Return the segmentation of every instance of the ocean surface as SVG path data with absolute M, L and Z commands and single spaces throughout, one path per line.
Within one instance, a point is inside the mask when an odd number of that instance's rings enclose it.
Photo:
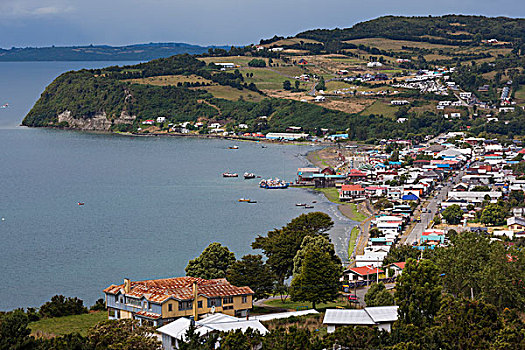
M 251 249 L 251 243 L 257 235 L 282 226 L 303 212 L 318 210 L 330 214 L 336 224 L 330 233 L 339 255 L 345 258 L 349 232 L 356 223 L 341 215 L 336 206 L 317 193 L 303 189 L 267 190 L 258 188 L 258 180 L 243 180 L 242 173 L 249 171 L 264 177 L 278 177 L 290 181 L 295 179 L 297 167 L 308 165 L 304 155 L 313 148 L 309 146 L 269 145 L 264 149 L 259 143 L 241 142 L 238 150 L 230 150 L 231 141 L 210 139 L 163 137 L 135 137 L 40 129 L 31 129 L 18 126 L 47 84 L 62 72 L 74 69 L 99 67 L 116 63 L 92 62 L 40 62 L 36 63 L 0 63 L 0 104 L 9 103 L 9 107 L 0 111 L 0 310 L 40 305 L 56 294 L 80 297 L 88 306 L 103 295 L 102 290 L 113 283 L 121 283 L 125 277 L 135 280 L 182 276 L 187 262 L 198 255 L 210 242 L 220 242 L 234 252 L 239 259 L 243 254 L 260 253 Z M 295 203 L 317 201 L 313 210 L 296 207 Z M 220 175 L 225 171 L 238 172 L 242 177 L 225 179 Z M 238 203 L 241 196 L 257 200 L 258 204 Z

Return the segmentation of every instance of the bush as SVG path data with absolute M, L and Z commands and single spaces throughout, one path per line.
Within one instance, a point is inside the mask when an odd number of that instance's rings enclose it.
M 107 309 L 105 304 L 105 300 L 102 298 L 101 298 L 97 300 L 93 306 L 91 306 L 90 310 L 93 311 L 106 311 Z
M 251 67 L 266 67 L 266 62 L 262 59 L 253 59 L 247 64 Z
M 56 295 L 52 297 L 51 301 L 47 302 L 41 306 L 39 312 L 42 317 L 57 317 L 87 313 L 88 311 L 86 307 L 84 307 L 82 300 L 75 297 L 73 298 L 67 298 L 62 295 Z

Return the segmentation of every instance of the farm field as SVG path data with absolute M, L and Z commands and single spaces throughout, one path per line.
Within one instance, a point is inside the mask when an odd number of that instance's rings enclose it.
M 198 87 L 193 89 L 204 89 L 212 94 L 214 97 L 219 98 L 235 101 L 239 100 L 241 97 L 246 101 L 258 102 L 258 101 L 262 100 L 263 96 L 256 92 L 247 89 L 239 90 L 235 88 L 229 86 L 213 85 L 215 86 Z
M 214 84 L 211 80 L 206 79 L 199 76 L 193 75 L 186 76 L 182 75 L 170 75 L 168 76 L 158 76 L 145 78 L 129 79 L 128 81 L 138 84 L 143 84 L 159 86 L 177 85 L 179 83 L 186 83 L 184 82 L 193 83 L 197 82 L 201 83 L 205 83 Z

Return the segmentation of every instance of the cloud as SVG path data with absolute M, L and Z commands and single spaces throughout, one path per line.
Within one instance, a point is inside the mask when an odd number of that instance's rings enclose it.
M 41 18 L 58 16 L 72 12 L 76 9 L 68 3 L 66 0 L 43 0 L 39 1 L 35 0 L 0 0 L 0 12 L 4 18 L 12 19 L 23 18 Z

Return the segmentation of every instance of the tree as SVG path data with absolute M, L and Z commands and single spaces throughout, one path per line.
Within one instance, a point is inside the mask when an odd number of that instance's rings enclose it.
M 244 331 L 240 330 L 231 331 L 227 333 L 222 333 L 220 339 L 220 349 L 225 350 L 254 350 L 259 348 L 259 346 L 262 342 L 262 335 L 257 331 L 250 328 Z
M 448 296 L 442 300 L 442 304 L 436 319 L 436 327 L 433 327 L 432 333 L 436 334 L 443 348 L 468 349 L 489 349 L 499 331 L 503 325 L 496 307 L 482 301 L 473 301 L 466 299 Z
M 200 256 L 192 260 L 190 260 L 185 270 L 187 276 L 197 277 L 205 279 L 225 278 L 227 269 L 235 262 L 235 255 L 228 248 L 223 246 L 219 243 L 215 242 L 210 244 L 201 254 Z
M 461 221 L 463 217 L 463 212 L 460 206 L 456 204 L 455 204 L 446 208 L 441 214 L 448 224 L 455 225 L 459 224 Z
M 333 226 L 333 222 L 327 214 L 319 212 L 311 212 L 313 213 L 303 214 L 294 219 L 283 228 L 268 232 L 267 236 L 258 236 L 252 244 L 252 249 L 262 249 L 267 258 L 267 264 L 272 270 L 277 277 L 279 284 L 283 285 L 285 279 L 291 276 L 293 271 L 293 259 L 300 248 L 304 237 L 311 236 L 321 235 L 327 238 L 327 231 Z
M 334 246 L 328 239 L 323 236 L 305 236 L 300 248 L 297 252 L 293 260 L 294 264 L 293 274 L 295 275 L 300 273 L 302 266 L 303 260 L 309 250 L 314 250 L 325 253 L 329 254 L 330 258 L 332 262 L 338 265 L 343 265 L 340 259 L 335 252 Z
M 291 82 L 289 80 L 285 80 L 283 83 L 283 89 L 286 90 L 291 90 L 292 86 L 291 88 Z
M 295 90 L 299 90 L 300 85 L 300 81 L 299 80 L 295 80 L 294 84 L 295 88 Z
M 154 335 L 156 330 L 150 326 L 139 325 L 138 321 L 129 319 L 123 320 L 110 320 L 101 322 L 89 330 L 88 337 L 91 344 L 97 349 L 148 350 L 152 350 L 161 349 L 161 344 Z
M 325 348 L 322 342 L 318 337 L 313 335 L 307 328 L 298 328 L 293 326 L 287 329 L 280 327 L 271 331 L 264 336 L 262 349 L 269 350 L 290 350 L 294 349 L 309 350 L 321 350 Z
M 91 306 L 90 310 L 93 311 L 106 311 L 107 309 L 105 304 L 105 300 L 102 298 L 101 298 L 97 300 L 93 306 Z
M 236 286 L 249 286 L 254 292 L 254 299 L 258 300 L 269 296 L 273 290 L 275 280 L 275 276 L 270 269 L 262 260 L 262 255 L 244 255 L 242 259 L 234 263 L 228 268 L 226 276 L 230 283 Z
M 252 59 L 252 60 L 248 62 L 248 66 L 253 67 L 266 67 L 266 61 L 265 63 L 264 59 Z
M 387 255 L 383 261 L 383 267 L 397 262 L 405 262 L 408 258 L 417 259 L 420 257 L 421 253 L 422 252 L 410 245 L 402 244 L 404 245 L 396 245 L 390 249 Z
M 83 301 L 75 297 L 73 298 L 69 297 L 67 298 L 62 295 L 56 295 L 52 297 L 51 301 L 47 302 L 40 307 L 39 312 L 42 317 L 59 317 L 63 316 L 83 314 L 88 312 L 87 308 L 83 306 Z
M 395 299 L 396 303 L 399 307 L 398 311 L 399 317 L 399 321 L 406 324 L 412 324 L 417 327 L 423 327 L 432 325 L 435 316 L 440 308 L 441 290 L 438 269 L 436 265 L 430 260 L 422 260 L 418 262 L 413 259 L 408 259 L 402 274 L 399 278 L 396 286 Z
M 28 327 L 29 322 L 28 318 L 22 310 L 16 310 L 2 316 L 0 315 L 0 350 L 23 349 L 30 349 L 34 348 L 34 339 L 30 335 L 31 331 Z
M 316 89 L 319 90 L 325 90 L 326 88 L 325 81 L 323 76 L 321 76 L 318 83 L 316 85 Z
M 203 335 L 196 331 L 197 329 L 194 324 L 190 326 L 184 335 L 183 339 L 179 339 L 178 346 L 179 344 L 178 350 L 215 350 L 218 339 L 218 333 L 210 333 Z
M 347 326 L 343 327 L 337 327 L 333 333 L 327 335 L 324 340 L 327 349 L 337 349 L 341 346 L 345 347 L 351 345 L 353 349 L 377 349 L 384 348 L 384 343 L 382 347 L 381 340 L 385 338 L 378 330 L 377 327 L 353 326 Z
M 481 214 L 481 219 L 480 217 L 482 223 L 488 225 L 504 225 L 506 221 L 505 220 L 507 213 L 505 209 L 498 204 L 488 204 L 483 210 Z
M 306 251 L 302 260 L 300 271 L 294 277 L 291 284 L 290 297 L 296 301 L 307 301 L 312 302 L 312 307 L 315 309 L 317 303 L 323 302 L 327 302 L 335 300 L 338 294 L 339 281 L 342 271 L 342 266 L 334 262 L 330 254 L 317 247 L 312 247 Z
M 381 282 L 379 283 L 374 283 L 365 295 L 365 302 L 367 307 L 380 306 L 389 306 L 394 305 L 394 297 L 386 289 L 385 284 Z

